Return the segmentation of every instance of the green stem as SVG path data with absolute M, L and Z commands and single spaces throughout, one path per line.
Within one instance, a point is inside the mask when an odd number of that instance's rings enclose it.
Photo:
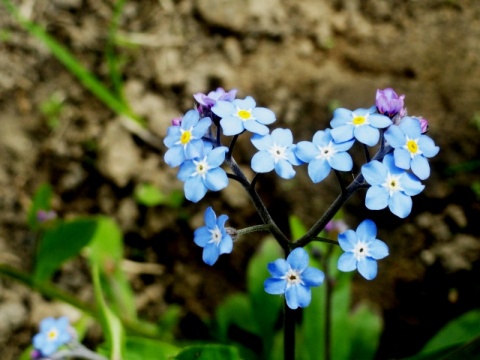
M 238 236 L 247 234 L 255 232 L 266 231 L 270 231 L 271 225 L 269 224 L 264 224 L 260 225 L 256 225 L 241 229 L 237 229 L 237 234 Z

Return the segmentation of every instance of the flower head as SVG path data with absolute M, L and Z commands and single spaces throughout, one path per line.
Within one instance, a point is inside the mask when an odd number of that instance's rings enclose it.
M 246 130 L 256 134 L 265 135 L 269 132 L 268 128 L 265 125 L 271 124 L 276 120 L 275 115 L 271 110 L 263 107 L 256 107 L 256 102 L 252 97 L 248 96 L 244 99 L 236 99 L 231 102 L 221 100 L 217 101 L 212 108 L 212 112 L 221 118 L 220 122 L 224 135 L 230 136 L 239 134 Z
M 371 280 L 375 278 L 377 274 L 377 260 L 384 258 L 389 254 L 387 245 L 383 241 L 376 239 L 377 231 L 375 223 L 368 219 L 360 223 L 356 231 L 348 230 L 343 233 L 339 234 L 338 240 L 341 247 L 345 252 L 339 257 L 337 266 L 339 270 L 346 272 L 358 269 L 359 273 L 367 280 Z
M 40 324 L 40 332 L 33 337 L 33 348 L 41 352 L 42 356 L 49 356 L 56 352 L 59 347 L 66 344 L 72 340 L 72 335 L 69 331 L 69 321 L 67 317 L 61 317 L 57 319 L 49 317 L 42 320 Z
M 293 178 L 296 172 L 291 165 L 300 165 L 301 163 L 294 153 L 295 145 L 293 145 L 293 137 L 291 131 L 288 129 L 279 129 L 272 130 L 271 134 L 262 135 L 254 134 L 251 139 L 254 146 L 260 151 L 255 154 L 250 162 L 253 170 L 258 173 L 264 173 L 272 171 L 274 169 L 279 176 L 285 179 L 289 179 Z
M 194 242 L 196 244 L 204 249 L 202 257 L 204 262 L 209 265 L 213 265 L 221 254 L 230 253 L 233 248 L 233 241 L 231 236 L 227 232 L 225 228 L 225 223 L 228 219 L 228 215 L 221 215 L 217 218 L 215 213 L 211 207 L 208 207 L 205 212 L 204 218 L 206 226 L 201 227 L 195 230 L 194 235 Z
M 384 158 L 382 163 L 376 160 L 374 160 L 362 166 L 361 171 L 366 181 L 371 185 L 368 189 L 366 195 L 366 208 L 373 210 L 378 210 L 383 209 L 388 206 L 391 212 L 401 218 L 404 218 L 410 214 L 412 206 L 411 196 L 419 194 L 424 188 L 420 181 L 413 175 L 395 166 L 394 159 L 392 154 L 387 154 Z
M 353 139 L 340 143 L 336 143 L 332 138 L 330 128 L 324 131 L 317 131 L 314 135 L 312 142 L 304 141 L 297 144 L 296 150 L 296 154 L 299 159 L 309 164 L 308 167 L 308 173 L 311 179 L 314 183 L 318 183 L 326 178 L 332 168 L 341 171 L 350 171 L 354 165 L 351 157 L 347 152 L 354 143 Z
M 368 109 L 358 109 L 353 111 L 343 108 L 339 108 L 334 111 L 334 116 L 330 123 L 332 127 L 331 134 L 335 142 L 340 143 L 348 141 L 355 138 L 362 143 L 369 146 L 373 146 L 378 143 L 380 137 L 380 133 L 378 129 L 390 126 L 392 122 L 387 116 L 376 113 L 376 108 L 374 106 Z
M 207 94 L 199 93 L 194 94 L 193 96 L 198 103 L 203 106 L 211 108 L 219 100 L 230 101 L 230 102 L 234 100 L 236 96 L 237 90 L 233 89 L 228 92 L 226 92 L 223 88 L 219 87 L 214 91 L 212 91 Z
M 404 101 L 405 95 L 398 96 L 394 90 L 390 88 L 387 88 L 383 90 L 377 90 L 376 95 L 376 107 L 379 113 L 387 116 L 391 118 L 397 114 L 397 113 L 401 112 L 404 107 Z
M 206 117 L 201 119 L 198 110 L 190 110 L 185 115 L 181 121 L 180 126 L 170 126 L 167 133 L 164 143 L 169 149 L 165 154 L 164 159 L 169 166 L 174 167 L 181 165 L 184 161 L 198 157 L 204 156 L 204 142 L 202 138 L 206 133 L 212 122 L 210 118 Z
M 439 147 L 435 145 L 432 139 L 426 135 L 422 135 L 421 123 L 418 119 L 410 117 L 404 117 L 398 126 L 392 125 L 385 133 L 385 139 L 394 149 L 394 155 L 395 165 L 402 169 L 411 169 L 416 176 L 422 180 L 428 179 L 430 173 L 430 167 L 427 159 L 436 155 L 439 151 Z
M 272 294 L 285 294 L 288 307 L 295 310 L 299 307 L 305 307 L 309 305 L 311 300 L 311 292 L 310 287 L 322 285 L 324 278 L 324 273 L 316 268 L 308 266 L 309 258 L 308 253 L 302 248 L 295 248 L 288 256 L 286 260 L 282 259 L 278 259 L 268 264 L 268 269 L 272 277 L 268 278 L 264 283 L 264 288 L 267 293 Z
M 193 202 L 197 202 L 203 198 L 208 190 L 218 191 L 224 188 L 228 185 L 228 178 L 224 170 L 220 167 L 225 159 L 225 155 L 228 150 L 228 148 L 222 146 L 212 149 L 214 150 L 206 150 L 206 155 L 190 160 L 186 160 L 180 167 L 177 177 L 180 180 L 185 182 L 184 186 L 185 196 L 187 199 Z

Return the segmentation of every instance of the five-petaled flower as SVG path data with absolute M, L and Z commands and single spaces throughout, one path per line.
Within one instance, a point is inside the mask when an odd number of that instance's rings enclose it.
M 230 136 L 239 134 L 246 130 L 256 134 L 265 135 L 269 132 L 268 128 L 264 125 L 268 125 L 272 123 L 276 120 L 275 115 L 271 110 L 263 107 L 256 107 L 256 101 L 250 96 L 248 96 L 244 99 L 236 99 L 231 102 L 221 100 L 217 101 L 212 108 L 212 112 L 221 118 L 220 123 L 224 135 Z
M 359 224 L 356 231 L 348 230 L 338 235 L 339 246 L 345 251 L 339 258 L 337 266 L 339 270 L 346 272 L 352 271 L 358 269 L 359 273 L 367 280 L 371 280 L 375 278 L 377 274 L 377 260 L 385 258 L 389 253 L 387 245 L 383 241 L 376 239 L 377 232 L 377 228 L 375 224 L 372 220 L 366 219 Z
M 268 269 L 272 277 L 267 279 L 264 283 L 264 288 L 267 293 L 272 294 L 285 294 L 286 301 L 289 308 L 296 309 L 299 307 L 305 307 L 309 305 L 311 300 L 311 291 L 310 287 L 322 285 L 324 278 L 324 273 L 318 269 L 308 266 L 309 260 L 309 256 L 305 249 L 301 248 L 295 248 L 288 256 L 286 260 L 282 259 L 278 259 L 268 264 Z
M 164 157 L 165 161 L 169 166 L 174 167 L 181 165 L 185 160 L 194 159 L 194 158 L 204 156 L 204 144 L 203 137 L 206 133 L 212 122 L 210 118 L 206 117 L 201 119 L 198 110 L 190 110 L 185 114 L 180 123 L 180 126 L 169 126 L 167 135 L 163 143 L 169 148 Z
M 387 88 L 383 90 L 377 90 L 376 95 L 376 107 L 379 113 L 389 116 L 391 118 L 397 114 L 401 112 L 404 107 L 404 101 L 405 95 L 398 96 L 394 90 L 390 88 Z
M 211 207 L 208 207 L 205 212 L 204 219 L 206 225 L 195 230 L 194 235 L 194 243 L 203 248 L 203 253 L 202 257 L 204 262 L 209 265 L 213 265 L 221 254 L 230 253 L 233 248 L 233 241 L 230 235 L 225 231 L 225 224 L 228 219 L 228 215 L 221 215 L 217 218 L 215 213 Z
M 259 151 L 252 157 L 251 164 L 252 169 L 258 173 L 264 173 L 272 171 L 274 169 L 279 176 L 285 179 L 292 179 L 296 173 L 292 166 L 303 164 L 296 156 L 294 152 L 295 148 L 291 131 L 288 129 L 279 129 L 272 130 L 271 134 L 262 135 L 254 134 L 250 140 Z
M 391 212 L 401 218 L 404 218 L 410 214 L 412 206 L 411 196 L 419 194 L 424 188 L 420 181 L 413 175 L 402 169 L 395 166 L 394 159 L 392 154 L 387 154 L 384 158 L 382 163 L 377 160 L 374 160 L 362 166 L 361 171 L 366 181 L 371 185 L 367 190 L 365 203 L 367 208 L 373 210 L 378 210 L 383 209 L 388 206 Z
M 185 197 L 192 202 L 197 202 L 203 198 L 208 190 L 215 191 L 220 191 L 228 185 L 228 178 L 224 170 L 220 167 L 224 161 L 228 148 L 222 146 L 209 150 L 205 149 L 205 156 L 185 161 L 180 167 L 177 177 L 180 180 L 185 182 L 184 187 Z
M 428 179 L 430 173 L 430 167 L 427 159 L 436 155 L 439 151 L 439 147 L 435 145 L 432 139 L 426 135 L 422 135 L 421 123 L 418 119 L 409 117 L 404 117 L 398 126 L 392 125 L 385 133 L 385 140 L 395 149 L 394 152 L 395 165 L 402 169 L 411 169 L 416 176 L 422 180 Z
M 331 134 L 336 143 L 340 143 L 348 141 L 355 138 L 360 142 L 369 146 L 373 146 L 378 143 L 380 136 L 379 129 L 388 127 L 393 123 L 387 116 L 376 113 L 376 107 L 374 106 L 368 109 L 358 109 L 353 111 L 343 108 L 335 109 L 333 118 L 330 123 L 332 127 Z
M 324 131 L 317 131 L 314 135 L 312 142 L 304 141 L 298 143 L 296 149 L 296 154 L 299 159 L 309 164 L 308 167 L 308 173 L 311 179 L 314 183 L 318 183 L 326 178 L 332 168 L 341 171 L 350 171 L 354 165 L 351 157 L 347 152 L 354 143 L 353 139 L 340 143 L 336 143 L 332 138 L 330 128 Z
M 67 317 L 61 317 L 57 319 L 49 317 L 42 320 L 40 324 L 40 332 L 35 335 L 32 340 L 34 349 L 40 351 L 42 356 L 49 356 L 55 353 L 59 347 L 68 343 L 73 339 L 69 329 L 69 321 Z

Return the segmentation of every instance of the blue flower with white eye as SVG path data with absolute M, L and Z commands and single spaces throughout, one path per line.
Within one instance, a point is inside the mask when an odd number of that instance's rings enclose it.
M 367 208 L 373 210 L 378 210 L 383 209 L 388 206 L 391 212 L 401 218 L 404 218 L 410 214 L 412 206 L 411 196 L 419 194 L 424 188 L 420 181 L 413 175 L 395 166 L 394 159 L 392 154 L 387 154 L 384 158 L 382 163 L 376 160 L 374 160 L 362 166 L 361 171 L 366 181 L 371 185 L 367 190 L 365 203 Z
M 305 249 L 301 248 L 296 248 L 288 255 L 287 259 L 278 259 L 268 264 L 268 269 L 272 277 L 267 279 L 264 283 L 264 288 L 267 293 L 272 294 L 285 294 L 287 306 L 292 309 L 296 309 L 299 307 L 305 307 L 309 305 L 311 301 L 311 287 L 321 285 L 324 280 L 324 273 L 318 269 L 308 266 L 309 260 L 309 256 Z
M 67 317 L 61 317 L 57 319 L 49 317 L 42 320 L 40 324 L 40 332 L 33 337 L 32 341 L 34 349 L 40 351 L 42 356 L 47 357 L 55 353 L 59 347 L 68 343 L 72 340 L 72 335 L 69 330 L 69 321 Z
M 262 135 L 254 134 L 251 139 L 253 144 L 259 151 L 252 157 L 251 164 L 252 169 L 258 173 L 264 173 L 272 171 L 274 169 L 279 176 L 285 179 L 289 179 L 293 178 L 296 172 L 291 165 L 300 165 L 302 162 L 296 157 L 294 152 L 295 146 L 293 143 L 293 137 L 291 131 L 288 129 L 279 129 L 272 130 L 271 134 Z
M 354 139 L 340 143 L 336 143 L 331 136 L 331 128 L 324 131 L 317 131 L 314 135 L 312 142 L 304 141 L 298 143 L 295 152 L 298 158 L 304 162 L 309 163 L 308 168 L 308 172 L 309 176 L 314 183 L 318 183 L 326 178 L 332 168 L 341 171 L 350 171 L 354 165 L 351 157 L 347 152 L 354 143 Z
M 435 145 L 432 139 L 426 135 L 422 135 L 421 123 L 418 119 L 410 117 L 404 117 L 398 125 L 391 125 L 385 133 L 385 139 L 394 149 L 394 153 L 395 165 L 402 169 L 411 169 L 414 174 L 423 181 L 430 176 L 430 167 L 427 159 L 436 155 L 439 151 L 439 147 Z
M 205 212 L 204 219 L 206 225 L 195 230 L 194 235 L 194 242 L 196 244 L 204 249 L 202 257 L 204 262 L 209 265 L 213 265 L 221 254 L 231 253 L 233 246 L 233 241 L 230 235 L 225 231 L 225 224 L 228 219 L 228 215 L 221 215 L 217 218 L 215 213 L 211 207 L 208 207 Z
M 177 177 L 178 179 L 185 182 L 184 187 L 185 197 L 189 200 L 196 203 L 203 198 L 208 190 L 215 191 L 219 191 L 228 185 L 228 178 L 225 171 L 220 167 L 224 162 L 226 153 L 229 149 L 222 146 L 207 151 L 203 157 L 187 160 L 181 165 Z
M 266 135 L 269 131 L 265 125 L 268 125 L 272 123 L 276 120 L 275 115 L 271 110 L 263 107 L 256 107 L 256 101 L 250 96 L 248 96 L 244 99 L 236 99 L 232 101 L 228 101 L 218 100 L 212 108 L 212 112 L 221 118 L 220 122 L 223 132 L 223 134 L 228 136 L 240 134 L 245 130 L 262 135 Z
M 379 129 L 388 127 L 393 123 L 387 116 L 376 113 L 376 107 L 374 106 L 368 109 L 358 109 L 353 111 L 343 108 L 339 108 L 334 111 L 333 118 L 330 123 L 332 127 L 331 135 L 336 142 L 339 143 L 345 142 L 355 138 L 362 143 L 372 147 L 378 143 L 380 136 Z
M 181 121 L 179 126 L 170 126 L 167 131 L 167 135 L 163 143 L 169 148 L 164 156 L 165 162 L 171 167 L 175 167 L 181 165 L 184 161 L 198 157 L 204 156 L 204 144 L 203 137 L 212 123 L 211 119 L 207 117 L 201 119 L 198 110 L 189 110 L 184 116 Z
M 387 245 L 383 241 L 376 239 L 377 232 L 377 228 L 375 224 L 372 220 L 366 219 L 358 226 L 356 231 L 348 230 L 338 235 L 338 239 L 340 246 L 345 252 L 339 257 L 337 266 L 339 270 L 346 272 L 352 271 L 358 269 L 359 273 L 367 280 L 371 280 L 375 278 L 377 274 L 377 260 L 385 258 L 389 253 Z

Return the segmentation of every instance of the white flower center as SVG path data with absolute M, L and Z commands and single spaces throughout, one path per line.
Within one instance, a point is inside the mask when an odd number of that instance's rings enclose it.
M 385 181 L 382 185 L 384 187 L 389 191 L 389 195 L 392 196 L 395 192 L 404 190 L 401 185 L 400 178 L 401 175 L 393 175 L 389 173 L 388 174 Z
M 284 276 L 283 278 L 287 281 L 287 289 L 292 286 L 298 284 L 303 284 L 303 282 L 300 275 L 300 272 L 296 270 L 292 269 L 290 269 Z
M 330 141 L 328 145 L 324 146 L 317 146 L 317 148 L 319 152 L 318 155 L 314 158 L 319 159 L 323 159 L 328 160 L 337 152 L 334 147 L 332 141 Z
M 214 244 L 217 246 L 218 246 L 222 239 L 222 234 L 218 226 L 215 226 L 215 228 L 211 230 L 209 230 L 211 234 L 211 238 L 209 242 Z
M 193 160 L 193 164 L 194 163 L 196 167 L 195 172 L 190 176 L 201 176 L 203 179 L 210 168 L 205 156 L 202 160 L 197 161 Z
M 370 255 L 369 248 L 367 243 L 363 241 L 358 241 L 355 246 L 353 250 L 353 253 L 357 261 L 359 261 Z
M 286 147 L 279 146 L 275 142 L 270 148 L 268 151 L 272 156 L 274 160 L 275 164 L 276 163 L 280 160 L 285 159 L 287 159 L 286 152 Z

